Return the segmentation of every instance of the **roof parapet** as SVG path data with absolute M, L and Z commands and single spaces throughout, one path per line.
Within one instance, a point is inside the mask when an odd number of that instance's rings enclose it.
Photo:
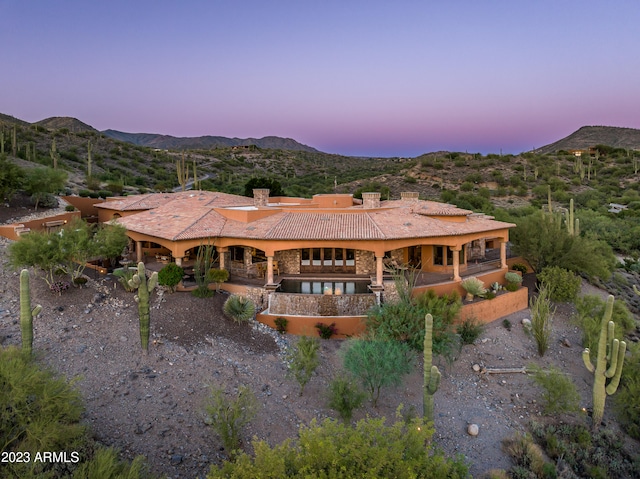
M 413 202 L 417 202 L 419 199 L 419 192 L 402 192 L 400 193 L 401 199 L 402 201 Z

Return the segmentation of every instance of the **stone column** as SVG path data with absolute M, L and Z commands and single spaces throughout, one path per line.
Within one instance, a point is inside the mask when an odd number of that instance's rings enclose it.
M 178 266 L 182 266 L 182 259 L 184 259 L 180 256 L 181 257 L 177 257 L 173 258 L 175 259 L 175 264 Z
M 449 247 L 453 254 L 453 281 L 461 281 L 460 272 L 460 255 L 461 247 L 459 246 L 455 247 L 451 246 Z
M 219 268 L 222 270 L 226 269 L 226 268 L 228 249 L 227 247 L 216 247 L 219 257 Z

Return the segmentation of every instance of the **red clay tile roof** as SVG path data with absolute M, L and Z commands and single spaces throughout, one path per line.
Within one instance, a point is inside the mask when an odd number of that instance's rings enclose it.
M 118 202 L 117 208 L 138 210 L 142 205 L 159 204 L 153 209 L 117 219 L 129 230 L 174 241 L 212 237 L 220 237 L 283 240 L 374 240 L 450 236 L 494 231 L 509 228 L 516 225 L 497 221 L 483 215 L 475 215 L 470 211 L 441 203 L 425 201 L 413 202 L 385 202 L 384 207 L 362 211 L 362 207 L 345 208 L 345 212 L 320 210 L 316 212 L 274 209 L 272 215 L 248 222 L 230 219 L 215 211 L 212 207 L 250 205 L 253 199 L 232 195 L 209 192 L 198 192 L 190 194 L 180 193 L 170 195 L 158 194 L 159 198 L 151 198 L 147 194 L 137 198 L 132 197 Z M 440 220 L 437 216 L 465 216 L 464 222 Z M 103 207 L 112 207 L 114 202 L 107 202 Z

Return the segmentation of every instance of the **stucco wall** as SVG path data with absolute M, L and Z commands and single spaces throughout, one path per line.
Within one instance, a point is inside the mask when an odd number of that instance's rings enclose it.
M 0 235 L 12 240 L 17 240 L 20 236 L 16 233 L 17 229 L 29 229 L 35 231 L 45 231 L 46 229 L 45 223 L 49 222 L 64 221 L 69 222 L 75 218 L 80 218 L 80 211 L 74 211 L 52 216 L 40 218 L 29 221 L 23 221 L 23 222 L 0 226 Z
M 528 308 L 528 288 L 522 287 L 514 292 L 506 292 L 499 295 L 495 298 L 491 300 L 477 300 L 471 303 L 464 304 L 459 316 L 459 323 L 468 318 L 475 318 L 481 323 L 485 324 L 519 311 Z
M 327 316 L 322 318 L 309 316 L 285 315 L 277 315 L 273 314 L 259 313 L 255 318 L 260 322 L 276 329 L 275 322 L 275 318 L 284 317 L 289 321 L 287 327 L 287 333 L 297 335 L 304 335 L 314 337 L 318 337 L 318 332 L 314 325 L 320 322 L 328 325 L 332 323 L 336 323 L 337 333 L 331 339 L 342 339 L 362 334 L 365 330 L 365 316 L 343 316 L 337 317 Z

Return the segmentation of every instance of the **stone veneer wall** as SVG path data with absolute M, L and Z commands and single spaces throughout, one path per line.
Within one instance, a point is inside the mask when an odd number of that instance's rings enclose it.
M 280 274 L 300 274 L 300 267 L 301 255 L 300 250 L 286 250 L 275 252 L 274 258 L 278 263 Z
M 356 274 L 376 275 L 376 262 L 374 253 L 370 251 L 356 250 L 355 252 L 356 270 Z
M 270 295 L 269 306 L 269 314 L 274 315 L 285 315 L 326 316 L 350 316 L 365 315 L 368 309 L 376 304 L 376 295 L 368 294 L 326 295 L 316 295 L 285 293 L 274 293 Z

